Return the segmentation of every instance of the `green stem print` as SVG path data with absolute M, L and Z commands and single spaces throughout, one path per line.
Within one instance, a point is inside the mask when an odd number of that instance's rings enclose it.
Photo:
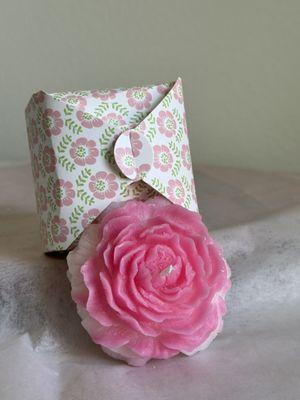
M 124 116 L 128 116 L 129 112 L 129 110 L 127 108 L 116 102 L 115 102 L 113 103 L 112 104 L 112 108 L 116 111 L 118 112 Z
M 71 172 L 75 170 L 75 164 L 70 161 L 69 160 L 66 156 L 63 155 L 58 158 L 58 162 L 69 172 Z
M 103 114 L 108 110 L 109 106 L 109 104 L 105 102 L 103 102 L 99 104 L 95 109 L 95 115 L 98 117 L 102 117 Z
M 80 217 L 84 211 L 84 207 L 79 205 L 77 206 L 76 206 L 72 212 L 70 217 L 69 218 L 69 219 L 72 224 L 77 223 Z
M 177 158 L 180 158 L 180 151 L 177 145 L 172 141 L 169 142 L 169 147 L 170 149 L 174 154 Z
M 146 135 L 145 135 L 150 142 L 151 143 L 152 143 L 156 135 L 156 131 L 154 127 L 152 127 L 147 131 Z
M 74 109 L 75 108 L 67 104 L 65 108 L 64 109 L 64 114 L 67 116 L 71 115 L 73 113 Z
M 162 182 L 157 178 L 153 178 L 151 182 L 153 186 L 154 186 L 156 190 L 160 192 L 161 194 L 165 194 L 166 193 L 166 189 Z
M 108 145 L 110 142 L 115 133 L 115 132 L 114 128 L 110 127 L 109 127 L 105 129 L 103 134 L 102 135 L 99 140 L 101 146 L 108 146 Z
M 87 168 L 84 168 L 80 173 L 76 179 L 76 183 L 77 187 L 81 187 L 84 186 L 84 185 L 90 176 L 92 172 L 91 169 Z
M 78 189 L 77 191 L 77 195 L 85 204 L 90 206 L 94 204 L 95 203 L 95 199 L 90 196 L 84 189 Z
M 82 133 L 83 130 L 81 126 L 77 124 L 76 123 L 75 121 L 70 118 L 69 118 L 65 120 L 65 126 L 69 128 L 74 134 L 78 134 Z
M 173 166 L 171 173 L 172 173 L 172 176 L 176 178 L 178 176 L 180 169 L 181 164 L 178 158 L 174 163 Z
M 60 153 L 64 153 L 68 146 L 71 142 L 72 140 L 72 136 L 67 134 L 61 139 L 57 147 L 58 152 Z

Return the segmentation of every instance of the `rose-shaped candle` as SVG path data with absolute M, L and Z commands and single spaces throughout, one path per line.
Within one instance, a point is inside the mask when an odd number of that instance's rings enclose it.
M 210 236 L 198 213 L 190 211 L 165 199 L 158 197 L 148 201 L 132 200 L 118 204 L 114 203 L 105 210 L 95 223 L 88 226 L 81 237 L 77 246 L 67 257 L 69 269 L 68 274 L 72 288 L 72 297 L 76 303 L 82 323 L 94 342 L 100 345 L 104 351 L 113 357 L 125 360 L 128 364 L 136 366 L 144 365 L 151 358 L 166 359 L 181 353 L 191 355 L 207 347 L 222 328 L 222 318 L 226 310 L 224 299 L 226 293 L 230 286 L 230 271 L 221 251 Z

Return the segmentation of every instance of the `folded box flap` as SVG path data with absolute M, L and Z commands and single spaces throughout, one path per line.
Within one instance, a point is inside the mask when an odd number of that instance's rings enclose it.
M 182 91 L 181 78 L 174 83 L 127 89 L 97 90 L 55 93 L 51 94 L 41 91 L 34 94 L 26 109 L 26 118 L 37 202 L 41 223 L 41 232 L 45 251 L 66 250 L 82 232 L 85 226 L 93 221 L 111 202 L 152 195 L 155 190 L 174 202 L 192 210 L 197 209 L 190 158 Z M 117 139 L 128 134 L 126 145 L 131 153 L 125 157 L 116 157 L 114 145 Z M 138 174 L 132 173 L 121 167 L 127 161 L 138 165 Z

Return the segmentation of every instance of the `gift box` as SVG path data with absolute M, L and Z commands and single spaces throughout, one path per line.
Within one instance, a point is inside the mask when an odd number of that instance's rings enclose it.
M 182 87 L 182 82 L 179 77 L 175 82 L 164 84 L 142 87 L 51 93 L 40 91 L 32 96 L 26 108 L 26 121 L 37 205 L 37 209 L 40 219 L 40 230 L 44 252 L 60 251 L 69 249 L 86 227 L 112 202 L 138 198 L 148 198 L 158 193 L 171 201 L 193 211 L 198 210 L 194 184 Z

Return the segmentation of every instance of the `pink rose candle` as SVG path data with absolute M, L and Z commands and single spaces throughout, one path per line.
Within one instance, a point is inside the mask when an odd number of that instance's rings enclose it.
M 220 249 L 210 236 L 198 213 L 190 211 L 163 198 L 158 197 L 145 201 L 133 200 L 109 206 L 93 224 L 87 226 L 80 239 L 78 245 L 68 256 L 68 274 L 72 288 L 72 297 L 75 302 L 84 327 L 94 342 L 100 345 L 104 352 L 133 366 L 141 366 L 151 359 L 167 359 L 180 353 L 191 355 L 206 348 L 222 328 L 222 318 L 226 310 L 224 298 L 230 286 L 230 271 Z

